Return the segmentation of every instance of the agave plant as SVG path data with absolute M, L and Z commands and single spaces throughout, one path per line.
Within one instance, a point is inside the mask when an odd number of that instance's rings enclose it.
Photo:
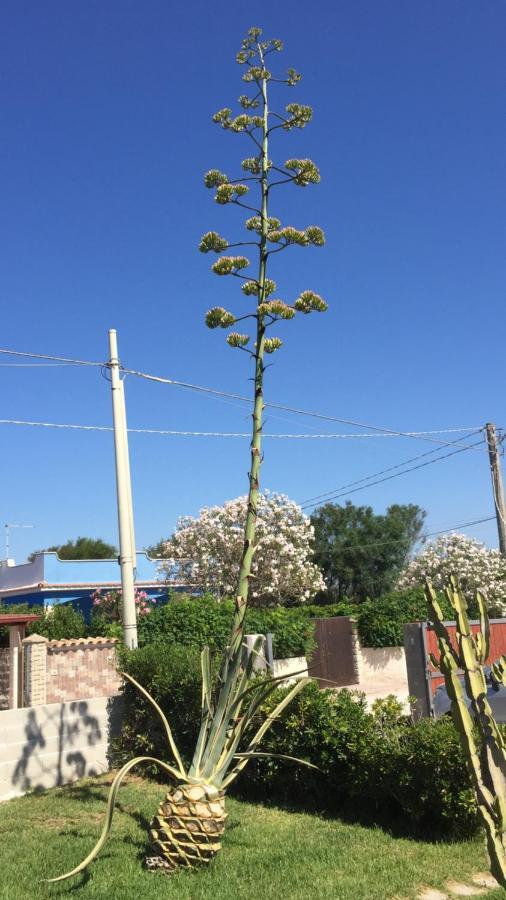
M 228 247 L 253 246 L 258 252 L 257 278 L 250 278 L 240 273 L 251 264 L 244 256 L 222 256 L 211 266 L 217 276 L 231 275 L 242 279 L 242 294 L 255 299 L 254 311 L 237 316 L 219 306 L 207 311 L 206 322 L 209 328 L 228 328 L 243 320 L 253 320 L 254 349 L 247 349 L 251 335 L 229 332 L 227 342 L 230 347 L 244 351 L 252 359 L 254 388 L 248 500 L 242 554 L 239 566 L 234 617 L 229 643 L 222 660 L 216 695 L 212 692 L 209 649 L 202 652 L 202 704 L 201 725 L 194 756 L 186 769 L 166 717 L 153 698 L 130 675 L 125 675 L 155 708 L 165 727 L 171 762 L 142 757 L 131 760 L 117 773 L 110 791 L 105 824 L 99 841 L 84 862 L 54 882 L 82 872 L 100 851 L 109 835 L 117 792 L 125 775 L 135 766 L 145 762 L 158 764 L 170 777 L 172 785 L 153 820 L 151 832 L 152 849 L 147 859 L 148 868 L 168 872 L 210 861 L 219 849 L 225 822 L 225 791 L 252 758 L 265 755 L 257 749 L 264 734 L 309 679 L 304 678 L 297 682 L 255 732 L 254 723 L 265 701 L 283 679 L 260 678 L 254 674 L 254 664 L 260 652 L 261 637 L 249 653 L 244 650 L 244 623 L 256 543 L 256 526 L 262 456 L 264 357 L 277 351 L 283 343 L 279 337 L 267 337 L 267 330 L 296 316 L 325 311 L 328 304 L 316 293 L 305 289 L 292 304 L 270 297 L 277 285 L 266 276 L 270 257 L 292 246 L 323 246 L 325 239 L 322 229 L 312 224 L 301 230 L 289 225 L 282 227 L 280 220 L 268 214 L 271 191 L 278 185 L 290 183 L 302 188 L 321 181 L 317 166 L 310 159 L 288 159 L 279 168 L 267 155 L 271 133 L 303 128 L 311 120 L 312 108 L 295 103 L 288 104 L 283 115 L 268 109 L 268 84 L 271 80 L 291 88 L 299 83 L 301 75 L 290 68 L 284 77 L 274 77 L 266 67 L 266 57 L 283 49 L 281 40 L 263 41 L 260 28 L 251 28 L 243 42 L 236 61 L 246 68 L 242 80 L 253 89 L 253 95 L 238 98 L 243 111 L 233 119 L 231 109 L 220 109 L 212 118 L 217 125 L 230 133 L 249 136 L 258 154 L 242 161 L 243 179 L 231 179 L 215 168 L 207 172 L 204 179 L 206 187 L 216 189 L 215 200 L 218 205 L 234 204 L 255 213 L 245 221 L 248 240 L 231 243 L 212 230 L 202 237 L 199 248 L 202 253 L 220 253 Z M 251 188 L 240 180 L 253 183 L 259 193 L 258 201 L 243 202 Z
M 117 795 L 123 779 L 134 767 L 143 763 L 155 764 L 170 776 L 171 786 L 151 823 L 151 851 L 145 860 L 149 869 L 160 869 L 169 873 L 180 867 L 187 868 L 200 863 L 207 863 L 218 853 L 225 824 L 225 791 L 251 759 L 273 755 L 259 752 L 257 748 L 264 734 L 285 708 L 310 679 L 302 677 L 287 693 L 249 739 L 243 751 L 239 749 L 244 737 L 253 730 L 252 726 L 267 699 L 284 678 L 262 678 L 254 674 L 254 664 L 259 655 L 263 637 L 258 637 L 252 650 L 246 653 L 242 644 L 242 634 L 237 632 L 238 641 L 226 651 L 220 676 L 216 702 L 213 697 L 209 648 L 204 649 L 201 655 L 202 683 L 201 725 L 194 755 L 190 765 L 186 767 L 179 752 L 167 717 L 151 695 L 127 673 L 122 673 L 153 706 L 161 720 L 165 731 L 171 762 L 147 756 L 133 758 L 119 770 L 111 785 L 103 830 L 97 843 L 88 856 L 73 870 L 49 881 L 61 881 L 79 874 L 97 857 L 110 834 Z M 300 762 L 314 768 L 310 763 L 279 754 L 277 758 Z

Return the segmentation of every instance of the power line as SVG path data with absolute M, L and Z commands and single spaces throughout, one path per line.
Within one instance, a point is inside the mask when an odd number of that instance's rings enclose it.
M 393 471 L 408 465 L 413 462 L 438 452 L 440 448 L 437 447 L 397 464 L 370 474 L 362 478 L 325 492 L 321 494 L 304 499 L 302 503 L 307 504 L 324 499 L 348 488 L 358 485 L 389 472 Z M 464 440 L 468 439 L 484 429 L 478 429 L 465 435 Z
M 344 491 L 328 498 L 328 501 L 338 499 L 339 497 L 346 496 L 392 479 L 443 460 L 476 446 L 482 442 L 480 441 L 473 444 L 467 445 L 435 459 L 428 461 L 393 474 L 353 489 L 349 491 Z M 314 503 L 306 503 L 301 505 L 302 510 L 314 506 Z
M 326 421 L 331 421 L 362 428 L 387 435 L 406 437 L 428 441 L 443 446 L 451 446 L 452 442 L 437 439 L 429 435 L 451 433 L 462 429 L 444 429 L 420 432 L 407 432 L 345 418 L 323 414 L 273 402 L 264 404 L 266 408 L 277 409 Z M 149 381 L 176 386 L 212 396 L 229 398 L 252 404 L 253 399 L 231 392 L 221 391 L 216 389 L 177 380 L 154 375 L 121 366 L 121 370 L 125 375 L 129 374 Z M 0 349 L 0 353 L 79 365 L 108 368 L 109 363 L 82 360 L 45 354 L 37 354 L 7 349 Z M 462 430 L 469 431 L 474 429 L 467 428 Z M 474 430 L 478 430 L 480 426 L 476 426 Z
M 251 432 L 217 432 L 140 428 L 133 428 L 129 427 L 127 432 L 141 434 L 152 434 L 172 436 L 188 436 L 234 438 L 251 438 Z M 113 426 L 90 425 L 71 423 L 60 423 L 11 419 L 0 419 L 0 425 L 10 425 L 40 427 L 75 430 L 106 432 L 113 432 Z M 390 437 L 391 435 L 376 434 L 326 433 L 272 433 L 266 432 L 262 437 L 281 439 L 357 439 L 383 437 Z M 440 448 L 433 448 L 429 453 L 437 452 Z
M 38 359 L 48 360 L 76 365 L 100 367 L 106 365 L 102 362 L 99 362 L 56 356 L 45 354 L 39 354 L 21 351 L 16 351 L 8 349 L 0 349 L 0 354 L 5 354 Z
M 434 434 L 451 433 L 455 429 L 445 429 L 420 432 L 406 432 L 340 417 L 323 414 L 273 402 L 266 402 L 263 407 L 278 409 L 292 413 L 311 417 L 327 421 L 331 421 L 363 428 L 388 435 L 416 438 L 435 443 L 442 446 L 451 446 L 451 442 L 438 440 L 428 435 Z M 249 403 L 254 403 L 251 398 L 236 394 L 181 381 L 152 375 L 123 367 L 122 371 L 126 374 L 137 376 L 150 381 L 182 387 L 198 392 L 216 396 L 226 397 Z M 481 426 L 476 426 L 474 430 L 479 430 Z M 462 430 L 469 431 L 470 427 Z

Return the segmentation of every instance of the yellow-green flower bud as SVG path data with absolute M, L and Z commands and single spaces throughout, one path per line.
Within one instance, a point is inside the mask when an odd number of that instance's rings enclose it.
M 231 257 L 220 257 L 211 267 L 213 272 L 218 275 L 227 275 L 232 274 L 236 271 L 245 268 L 250 264 L 248 258 L 241 256 L 235 256 Z
M 286 105 L 286 111 L 290 114 L 291 118 L 283 127 L 285 130 L 289 130 L 294 127 L 303 128 L 312 120 L 312 107 L 294 103 Z
M 308 159 L 290 159 L 284 162 L 285 168 L 295 173 L 294 178 L 294 183 L 300 186 L 306 186 L 311 183 L 320 183 L 320 175 L 319 170 L 312 160 Z
M 232 332 L 228 335 L 226 339 L 228 344 L 233 347 L 245 347 L 248 343 L 250 339 L 249 335 Z
M 204 253 L 212 251 L 217 252 L 221 252 L 228 247 L 228 241 L 220 236 L 218 233 L 211 231 L 202 236 L 199 246 L 199 250 Z
M 218 327 L 226 328 L 235 323 L 235 316 L 230 312 L 221 307 L 214 307 L 207 312 L 205 319 L 206 324 L 210 329 L 214 329 Z
M 233 184 L 220 184 L 217 188 L 214 199 L 218 204 L 223 205 L 234 201 L 238 197 L 243 196 L 248 193 L 249 188 L 246 185 L 240 184 L 231 185 Z
M 323 246 L 325 243 L 325 235 L 323 230 L 318 226 L 313 225 L 309 226 L 305 229 L 305 234 L 308 243 L 317 246 Z
M 270 337 L 265 340 L 264 345 L 264 350 L 266 354 L 271 354 L 277 350 L 283 345 L 283 341 L 276 337 Z
M 288 86 L 293 86 L 297 84 L 301 80 L 302 76 L 301 74 L 297 72 L 294 68 L 289 68 L 287 71 L 287 82 Z
M 204 183 L 207 188 L 217 187 L 224 184 L 228 183 L 229 179 L 225 174 L 216 169 L 212 169 L 207 172 L 204 177 Z
M 307 290 L 302 292 L 297 300 L 295 301 L 294 306 L 297 311 L 307 314 L 313 311 L 325 312 L 328 308 L 328 304 L 317 294 L 310 290 Z
M 241 95 L 238 99 L 239 104 L 241 105 L 243 109 L 253 109 L 259 107 L 259 100 L 251 98 L 246 95 Z
M 246 82 L 259 81 L 263 80 L 266 81 L 271 78 L 271 72 L 268 70 L 259 66 L 252 66 L 243 74 L 242 79 Z
M 259 283 L 256 281 L 245 281 L 241 288 L 244 294 L 248 296 L 252 295 L 257 296 L 259 295 Z M 274 292 L 276 288 L 276 283 L 270 279 L 265 279 L 264 286 L 264 299 Z
M 290 226 L 287 226 L 282 229 L 274 230 L 268 234 L 268 239 L 273 242 L 279 243 L 284 242 L 285 245 L 292 244 L 306 245 L 308 243 L 305 232 L 301 231 Z
M 262 220 L 260 216 L 253 216 L 246 220 L 245 225 L 248 230 L 257 232 L 257 234 L 261 234 L 262 228 Z M 279 228 L 281 224 L 280 220 L 275 217 L 268 217 L 267 222 L 268 232 L 275 229 Z
M 258 312 L 263 315 L 269 315 L 278 317 L 287 320 L 292 319 L 295 315 L 295 310 L 279 299 L 273 300 L 261 303 L 258 307 Z
M 213 122 L 219 124 L 226 129 L 230 127 L 230 117 L 233 111 L 229 108 L 224 108 L 219 110 L 214 114 L 212 118 Z

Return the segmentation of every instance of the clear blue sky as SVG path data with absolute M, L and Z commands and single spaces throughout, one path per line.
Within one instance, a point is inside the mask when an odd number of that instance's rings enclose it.
M 0 105 L 2 109 L 0 259 L 3 347 L 105 360 L 108 328 L 117 327 L 122 361 L 128 366 L 240 393 L 249 390 L 247 357 L 226 347 L 223 333 L 209 332 L 203 324 L 204 311 L 217 304 L 240 310 L 246 304 L 235 282 L 209 273 L 210 257 L 197 253 L 199 235 L 214 228 L 232 239 L 242 233 L 239 211 L 216 206 L 202 184 L 202 173 L 213 166 L 234 174 L 242 157 L 249 155 L 248 138 L 225 133 L 210 122 L 212 113 L 244 92 L 235 56 L 247 27 L 261 24 L 267 36 L 284 38 L 286 51 L 275 60 L 303 71 L 303 82 L 291 92 L 280 88 L 278 105 L 295 100 L 314 105 L 314 123 L 303 131 L 273 139 L 272 157 L 310 156 L 321 166 L 322 185 L 304 191 L 289 186 L 272 212 L 297 226 L 316 223 L 326 228 L 327 246 L 278 255 L 274 273 L 280 297 L 291 300 L 309 286 L 327 298 L 331 311 L 284 325 L 285 344 L 267 378 L 267 396 L 285 403 L 404 430 L 480 425 L 490 419 L 506 427 L 504 372 L 506 185 L 505 63 L 506 7 L 502 2 L 359 0 L 317 3 L 262 4 L 262 16 L 244 12 L 246 4 L 125 0 L 45 0 L 3 0 L 0 11 Z M 111 435 L 47 431 L 1 425 L 1 522 L 35 523 L 36 530 L 11 533 L 12 553 L 20 560 L 29 550 L 85 533 L 116 541 L 115 487 Z M 248 461 L 247 440 L 132 436 L 131 451 L 138 543 L 142 546 L 170 533 L 178 517 L 245 492 Z M 358 441 L 267 441 L 263 485 L 301 501 L 427 450 L 432 445 L 410 439 L 374 438 Z M 380 511 L 393 502 L 416 502 L 427 509 L 429 530 L 493 514 L 486 454 L 471 451 L 352 496 Z M 94 369 L 0 367 L 0 418 L 110 424 L 109 386 Z M 128 423 L 134 427 L 244 431 L 250 422 L 243 407 L 128 378 Z M 341 427 L 280 413 L 265 426 L 270 431 L 338 431 Z M 469 532 L 496 546 L 494 522 Z

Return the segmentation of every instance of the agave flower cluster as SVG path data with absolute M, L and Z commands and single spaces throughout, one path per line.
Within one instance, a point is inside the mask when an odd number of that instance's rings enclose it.
M 325 588 L 321 571 L 312 561 L 314 530 L 308 517 L 303 514 L 299 506 L 284 495 L 263 491 L 259 496 L 257 526 L 258 545 L 253 558 L 252 575 L 250 582 L 250 602 L 254 605 L 306 601 Z M 175 533 L 165 546 L 165 552 L 169 558 L 160 565 L 166 572 L 170 571 L 176 560 L 185 558 L 185 575 L 190 582 L 199 584 L 219 597 L 233 596 L 236 588 L 244 536 L 244 526 L 247 508 L 247 496 L 228 501 L 222 506 L 208 507 L 201 510 L 197 518 L 183 517 L 179 520 Z
M 399 590 L 417 586 L 423 586 L 428 577 L 436 590 L 443 590 L 453 576 L 458 578 L 460 589 L 469 603 L 473 600 L 477 591 L 483 592 L 487 599 L 489 611 L 492 615 L 502 616 L 506 615 L 506 560 L 498 550 L 490 549 L 480 542 L 463 534 L 454 533 L 440 537 L 429 545 L 407 565 L 399 577 L 397 585 Z
M 100 590 L 96 590 L 91 596 L 92 603 L 94 610 L 102 615 L 110 622 L 122 622 L 122 589 L 115 589 L 104 593 Z M 135 608 L 137 616 L 143 616 L 149 614 L 156 603 L 156 598 L 149 597 L 145 591 L 136 589 L 134 595 Z
M 205 317 L 208 328 L 228 328 L 246 319 L 256 320 L 256 345 L 248 350 L 249 334 L 235 331 L 227 337 L 228 346 L 244 350 L 254 357 L 260 347 L 260 355 L 275 352 L 283 343 L 279 337 L 264 337 L 264 331 L 277 323 L 291 319 L 298 313 L 324 312 L 327 308 L 327 302 L 312 291 L 305 290 L 290 302 L 279 299 L 270 304 L 265 303 L 277 285 L 265 276 L 270 255 L 285 250 L 290 246 L 321 247 L 325 242 L 324 231 L 316 225 L 297 228 L 289 224 L 282 225 L 280 219 L 267 213 L 274 189 L 281 184 L 291 184 L 301 187 L 320 183 L 319 168 L 310 158 L 289 158 L 277 165 L 268 155 L 268 145 L 273 134 L 279 130 L 286 132 L 303 128 L 313 119 L 311 106 L 293 102 L 286 104 L 282 113 L 269 109 L 266 86 L 272 82 L 292 88 L 300 82 L 302 75 L 290 67 L 284 75 L 274 75 L 266 63 L 267 57 L 284 49 L 281 40 L 261 41 L 261 29 L 252 28 L 235 59 L 245 70 L 241 78 L 252 90 L 251 95 L 243 94 L 237 99 L 241 110 L 235 115 L 230 107 L 222 107 L 213 115 L 213 121 L 225 131 L 246 135 L 252 140 L 255 155 L 246 157 L 241 163 L 242 177 L 231 177 L 217 168 L 210 169 L 204 176 L 204 186 L 214 190 L 214 200 L 219 205 L 234 205 L 256 213 L 245 220 L 246 231 L 255 232 L 259 240 L 238 240 L 233 242 L 215 231 L 205 232 L 198 247 L 202 253 L 221 253 L 229 247 L 255 247 L 258 251 L 258 278 L 248 278 L 241 273 L 251 265 L 249 256 L 222 256 L 210 267 L 217 276 L 232 276 L 243 280 L 242 289 L 245 296 L 257 296 L 257 305 L 253 311 L 234 313 L 220 306 L 210 309 Z

